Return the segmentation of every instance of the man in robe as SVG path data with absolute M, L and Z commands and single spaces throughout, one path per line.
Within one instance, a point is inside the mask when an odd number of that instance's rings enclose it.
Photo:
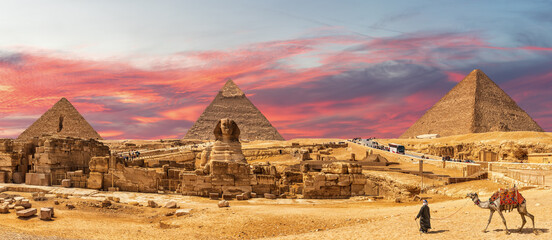
M 419 217 L 420 219 L 420 232 L 423 233 L 427 233 L 430 228 L 431 228 L 430 217 L 430 211 L 427 200 L 424 199 L 423 201 L 423 205 L 420 210 L 418 214 L 415 219 L 416 221 Z

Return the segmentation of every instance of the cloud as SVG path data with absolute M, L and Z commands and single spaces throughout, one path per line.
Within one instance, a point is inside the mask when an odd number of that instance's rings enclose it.
M 401 134 L 460 80 L 474 68 L 481 68 L 499 84 L 547 130 L 552 131 L 552 120 L 546 104 L 552 100 L 545 91 L 551 88 L 548 66 L 552 63 L 549 48 L 530 45 L 513 47 L 494 46 L 474 32 L 462 33 L 437 33 L 419 32 L 379 38 L 367 38 L 356 35 L 332 35 L 256 43 L 232 49 L 181 52 L 163 57 L 93 60 L 42 50 L 0 50 L 0 120 L 2 137 L 15 137 L 62 97 L 67 97 L 100 134 L 106 139 L 153 139 L 182 137 L 212 100 L 227 78 L 233 78 L 251 100 L 286 138 L 305 137 L 351 137 L 362 136 L 395 137 Z

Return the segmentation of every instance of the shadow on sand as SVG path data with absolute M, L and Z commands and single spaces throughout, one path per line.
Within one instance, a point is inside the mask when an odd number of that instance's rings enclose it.
M 543 228 L 534 228 L 536 229 L 530 228 L 523 228 L 520 233 L 519 229 L 510 229 L 511 234 L 512 233 L 525 234 L 535 234 L 534 230 L 538 233 L 536 234 L 548 233 L 549 231 L 549 229 Z M 496 229 L 493 231 L 498 232 L 503 232 L 506 230 L 502 229 Z
M 446 232 L 450 230 L 437 230 L 435 231 L 428 231 L 428 234 L 436 234 Z

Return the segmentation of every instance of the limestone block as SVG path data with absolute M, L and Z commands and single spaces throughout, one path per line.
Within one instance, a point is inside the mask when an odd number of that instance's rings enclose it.
M 44 220 L 47 221 L 52 219 L 52 210 L 49 208 L 41 208 L 40 211 L 40 220 Z
M 178 209 L 177 211 L 176 209 L 175 215 L 178 217 L 190 214 L 190 213 L 192 209 Z
M 103 173 L 99 172 L 90 172 L 90 174 L 87 183 L 87 187 L 91 189 L 102 189 L 103 187 Z
M 223 193 L 222 196 L 224 200 L 232 200 L 234 195 L 228 193 L 226 194 Z
M 16 215 L 19 217 L 29 217 L 33 216 L 37 213 L 37 209 L 35 208 L 31 208 L 22 210 L 16 212 Z
M 8 204 L 4 204 L 0 205 L 0 213 L 9 213 L 9 208 Z
M 71 187 L 71 180 L 69 179 L 63 179 L 61 182 L 62 187 L 69 188 Z
M 252 187 L 249 185 L 245 186 L 223 186 L 222 188 L 223 194 L 229 194 L 234 196 L 240 194 L 250 192 L 252 191 Z
M 107 156 L 103 156 L 105 157 L 93 157 L 90 159 L 89 166 L 90 171 L 95 172 L 107 173 L 108 172 L 109 164 L 109 157 Z
M 219 198 L 219 193 L 209 193 L 209 196 L 211 200 L 218 200 Z
M 358 196 L 360 196 L 365 195 L 364 188 L 365 188 L 364 184 L 354 184 L 352 185 L 351 186 L 351 195 Z
M 366 184 L 366 176 L 362 174 L 352 174 L 352 184 L 358 184 L 362 185 Z
M 276 199 L 277 197 L 275 194 L 265 193 L 264 196 L 266 199 Z
M 228 174 L 228 162 L 216 161 L 211 161 L 210 164 L 210 173 L 214 175 L 219 175 Z
M 256 198 L 257 196 L 257 194 L 255 192 L 251 192 L 250 194 L 251 198 Z
M 337 185 L 340 186 L 347 186 L 351 185 L 352 181 L 352 175 L 346 174 L 340 174 L 338 180 Z
M 339 177 L 339 175 L 337 174 L 326 174 L 325 176 L 325 180 L 328 181 L 334 181 L 338 179 Z
M 26 208 L 22 206 L 16 206 L 15 205 L 14 210 L 18 211 L 23 210 Z

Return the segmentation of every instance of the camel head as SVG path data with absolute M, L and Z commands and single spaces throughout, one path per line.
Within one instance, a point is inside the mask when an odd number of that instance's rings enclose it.
M 473 200 L 476 198 L 478 198 L 478 194 L 476 193 L 469 193 L 465 196 L 471 198 Z

